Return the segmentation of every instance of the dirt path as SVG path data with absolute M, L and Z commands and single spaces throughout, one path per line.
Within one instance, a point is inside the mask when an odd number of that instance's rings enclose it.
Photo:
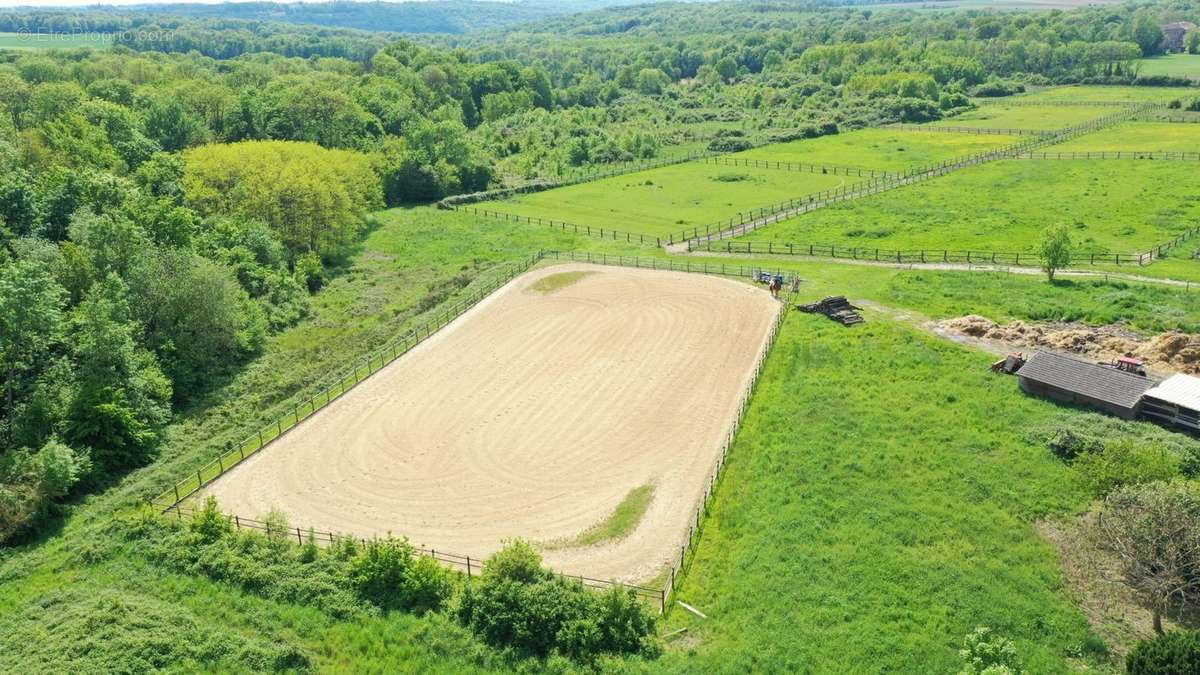
M 677 555 L 712 467 L 780 305 L 764 291 L 736 281 L 694 274 L 569 264 L 540 269 L 522 276 L 208 488 L 228 512 L 254 517 L 277 505 L 298 525 L 367 536 L 390 532 L 447 552 L 486 557 L 512 536 L 539 541 L 570 539 L 606 518 L 633 488 L 654 482 L 654 498 L 636 529 L 624 539 L 587 548 L 547 551 L 546 563 L 564 572 L 631 581 L 651 579 Z

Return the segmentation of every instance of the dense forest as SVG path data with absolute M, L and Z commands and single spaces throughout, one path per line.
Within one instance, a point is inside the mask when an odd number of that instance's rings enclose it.
M 531 179 L 554 179 L 568 170 L 698 149 L 723 151 L 889 122 L 933 120 L 970 106 L 968 96 L 1006 95 L 1033 85 L 1069 82 L 1161 83 L 1163 79 L 1139 77 L 1135 59 L 1161 49 L 1160 21 L 1200 18 L 1200 4 L 1175 0 L 1159 4 L 1094 7 L 1068 13 L 938 13 L 864 8 L 815 9 L 780 3 L 660 5 L 545 18 L 537 22 L 467 35 L 408 40 L 286 24 L 112 12 L 0 14 L 0 30 L 124 30 L 113 49 L 0 52 L 0 352 L 4 366 L 0 420 L 0 539 L 28 530 L 63 496 L 103 484 L 153 456 L 161 429 L 174 413 L 259 351 L 266 336 L 296 322 L 380 207 L 431 201 Z

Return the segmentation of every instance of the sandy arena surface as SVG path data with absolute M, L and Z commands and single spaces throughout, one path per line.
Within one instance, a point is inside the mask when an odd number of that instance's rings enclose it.
M 633 488 L 653 482 L 655 496 L 635 530 L 623 539 L 582 547 L 548 547 L 546 563 L 564 572 L 635 582 L 655 577 L 677 554 L 752 371 L 780 305 L 765 291 L 736 281 L 694 274 L 571 264 L 542 268 L 520 276 L 448 326 L 210 486 L 225 511 L 253 518 L 279 506 L 297 526 L 368 536 L 390 532 L 408 537 L 413 543 L 480 558 L 497 550 L 505 538 L 521 537 L 539 542 L 566 541 L 606 519 Z M 571 272 L 589 272 L 568 285 L 546 293 L 532 288 L 539 279 Z

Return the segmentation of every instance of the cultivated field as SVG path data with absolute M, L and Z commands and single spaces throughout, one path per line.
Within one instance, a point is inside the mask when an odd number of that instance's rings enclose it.
M 547 560 L 554 568 L 605 578 L 643 580 L 656 576 L 677 554 L 780 305 L 765 292 L 734 281 L 698 275 L 577 265 L 544 268 L 519 277 L 436 335 L 207 488 L 232 514 L 257 515 L 279 506 L 295 523 L 365 535 L 392 532 L 441 550 L 484 557 L 498 549 L 504 539 L 517 536 L 548 544 Z M 571 542 L 606 521 L 631 495 L 651 496 L 643 514 L 624 537 L 574 547 Z
M 507 200 L 480 204 L 478 208 L 661 237 L 735 216 L 739 212 L 820 191 L 833 189 L 863 179 L 849 176 L 692 162 L 631 173 L 542 192 L 522 195 Z
M 1077 137 L 1061 144 L 1038 149 L 1045 152 L 1068 151 L 1135 151 L 1200 152 L 1200 124 L 1183 123 L 1129 121 L 1092 133 Z
M 1004 160 L 966 169 L 932 180 L 820 209 L 750 233 L 745 239 L 900 249 L 939 249 L 1014 252 L 1031 251 L 1040 233 L 1050 224 L 1063 222 L 1071 226 L 1071 235 L 1079 250 L 1130 253 L 1145 250 L 1194 226 L 1200 216 L 1200 185 L 1195 181 L 1196 163 L 1111 160 Z
M 885 171 L 899 171 L 1011 145 L 1021 140 L 1016 136 L 916 132 L 882 128 L 868 128 L 845 133 L 764 146 L 730 156 L 733 157 L 852 166 Z
M 1101 117 L 1112 112 L 1104 107 L 1090 106 L 1023 106 L 1019 105 L 1011 106 L 1000 103 L 988 103 L 958 115 L 934 122 L 931 126 L 972 127 L 983 128 L 1052 131 Z

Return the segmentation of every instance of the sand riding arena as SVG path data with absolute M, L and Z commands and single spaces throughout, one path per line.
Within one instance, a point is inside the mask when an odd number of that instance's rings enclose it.
M 498 549 L 506 538 L 519 537 L 543 544 L 548 565 L 558 570 L 635 582 L 655 577 L 677 556 L 720 450 L 781 306 L 765 291 L 737 281 L 699 274 L 568 264 L 540 268 L 517 277 L 442 330 L 207 487 L 226 511 L 253 517 L 277 506 L 296 524 L 364 536 L 391 533 L 421 545 L 483 557 Z M 633 490 L 652 495 L 637 523 L 617 537 L 581 545 L 579 537 L 607 521 Z

